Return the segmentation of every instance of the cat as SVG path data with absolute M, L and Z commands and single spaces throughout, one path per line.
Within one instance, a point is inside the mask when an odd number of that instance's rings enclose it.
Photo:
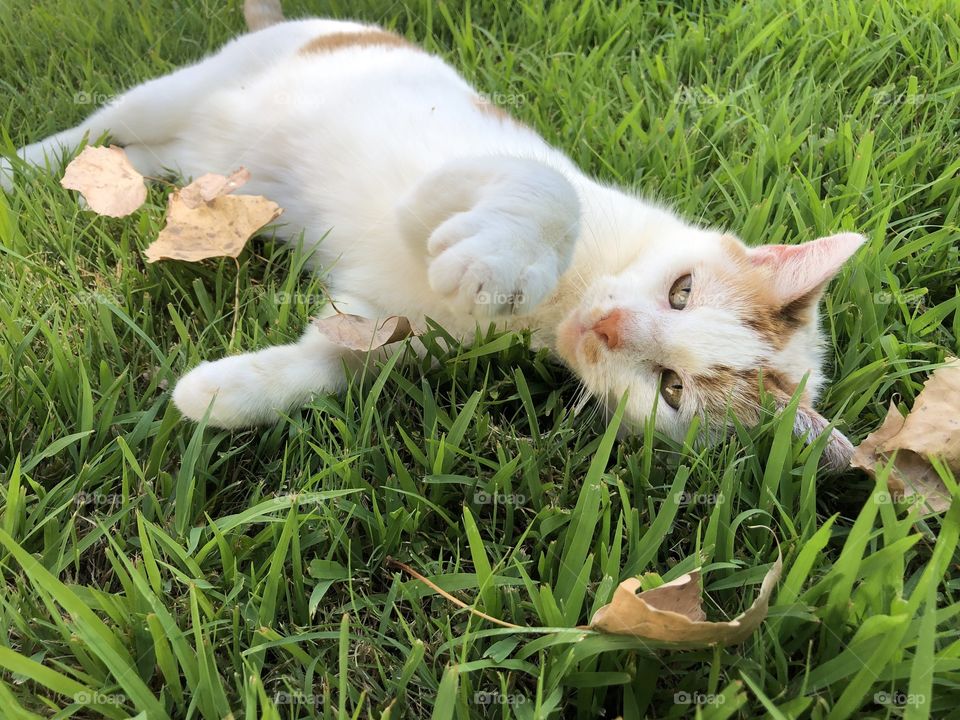
M 328 271 L 328 288 L 337 310 L 372 318 L 403 314 L 419 324 L 428 316 L 464 339 L 492 320 L 505 329 L 532 329 L 534 346 L 549 348 L 602 403 L 614 404 L 627 392 L 626 418 L 634 429 L 654 412 L 657 430 L 681 440 L 696 416 L 709 428 L 727 428 L 729 412 L 748 425 L 761 419 L 761 387 L 783 408 L 803 382 L 794 430 L 809 441 L 830 425 L 813 407 L 825 380 L 817 304 L 826 285 L 866 239 L 846 231 L 797 245 L 747 246 L 730 232 L 688 224 L 667 209 L 590 178 L 533 130 L 489 102 L 442 60 L 395 34 L 369 24 L 321 19 L 283 21 L 279 0 L 246 0 L 245 13 L 251 30 L 200 62 L 134 88 L 74 127 L 19 150 L 19 159 L 38 166 L 105 134 L 123 147 L 138 171 L 151 177 L 172 170 L 186 177 L 247 167 L 253 177 L 244 192 L 265 195 L 285 208 L 277 234 L 309 244 L 315 269 Z M 297 343 L 201 363 L 177 382 L 172 399 L 185 416 L 227 429 L 270 423 L 318 393 L 342 391 L 348 379 L 343 369 L 362 363 L 362 355 L 336 346 L 311 325 Z M 831 427 L 822 462 L 827 468 L 844 469 L 852 450 L 847 438 Z M 9 187 L 14 165 L 6 159 L 0 173 Z

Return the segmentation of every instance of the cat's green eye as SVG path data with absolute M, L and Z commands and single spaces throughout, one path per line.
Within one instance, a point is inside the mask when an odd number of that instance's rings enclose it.
M 675 409 L 679 408 L 683 391 L 683 384 L 681 379 L 677 373 L 669 369 L 662 369 L 660 377 L 660 393 L 664 400 L 671 408 Z
M 686 274 L 676 280 L 671 287 L 668 296 L 670 306 L 676 310 L 681 310 L 685 308 L 691 291 L 692 281 L 692 275 Z

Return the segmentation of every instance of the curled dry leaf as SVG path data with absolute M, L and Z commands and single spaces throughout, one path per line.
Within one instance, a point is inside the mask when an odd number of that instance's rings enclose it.
M 699 571 L 691 572 L 659 587 L 638 593 L 640 582 L 636 577 L 626 580 L 618 586 L 611 603 L 600 608 L 592 618 L 589 628 L 608 633 L 637 637 L 685 648 L 738 644 L 744 641 L 756 630 L 767 615 L 771 594 L 782 573 L 782 558 L 779 554 L 763 579 L 758 597 L 746 611 L 730 621 L 713 622 L 706 621 L 702 605 L 702 585 Z
M 888 488 L 892 496 L 899 500 L 923 503 L 923 511 L 927 514 L 942 512 L 950 507 L 951 495 L 930 462 L 930 458 L 939 456 L 956 474 L 960 474 L 960 359 L 948 358 L 947 363 L 932 374 L 917 397 L 913 408 L 905 418 L 892 402 L 883 423 L 856 448 L 850 465 L 864 470 L 875 477 L 878 464 L 885 463 L 896 453 L 894 464 L 888 478 Z
M 180 201 L 189 208 L 194 209 L 211 202 L 221 196 L 232 192 L 247 182 L 250 178 L 250 173 L 246 168 L 241 167 L 230 175 L 226 176 L 214 173 L 208 173 L 196 179 L 180 191 Z
M 381 320 L 374 320 L 355 315 L 339 313 L 328 317 L 315 319 L 313 323 L 324 336 L 336 345 L 353 350 L 368 351 L 402 340 L 414 334 L 409 320 L 401 316 L 391 316 Z
M 136 210 L 146 201 L 147 191 L 143 176 L 134 169 L 124 151 L 117 146 L 103 147 L 88 146 L 68 164 L 60 184 L 65 188 L 79 191 L 92 211 L 100 215 L 123 218 Z
M 202 200 L 204 190 L 191 191 L 188 197 L 193 206 L 183 201 L 183 194 L 189 187 L 173 192 L 168 201 L 167 224 L 156 239 L 144 252 L 149 263 L 165 258 L 194 262 L 213 257 L 237 257 L 255 232 L 281 215 L 282 209 L 275 203 L 261 196 L 222 194 L 229 183 L 224 183 L 217 192 L 221 192 L 207 201 Z M 208 192 L 213 183 L 207 183 Z

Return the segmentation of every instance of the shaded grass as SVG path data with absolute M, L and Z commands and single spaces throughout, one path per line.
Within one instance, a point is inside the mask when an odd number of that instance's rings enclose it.
M 394 359 L 356 383 L 344 398 L 322 398 L 271 430 L 228 434 L 183 424 L 169 402 L 169 384 L 198 360 L 292 339 L 323 302 L 321 281 L 299 273 L 304 259 L 264 239 L 234 262 L 144 265 L 140 251 L 160 227 L 165 195 L 153 188 L 147 207 L 124 221 L 92 217 L 50 177 L 32 177 L 0 201 L 0 469 L 3 474 L 0 544 L 0 691 L 8 716 L 205 717 L 488 717 L 687 717 L 698 711 L 705 717 L 943 717 L 956 711 L 960 665 L 956 563 L 960 508 L 923 522 L 896 512 L 882 488 L 860 476 L 817 477 L 818 449 L 793 442 L 777 419 L 702 451 L 650 437 L 615 442 L 606 418 L 570 416 L 575 384 L 561 368 L 514 336 L 483 336 L 473 350 Z M 877 425 L 891 399 L 909 408 L 931 367 L 958 349 L 959 35 L 954 4 L 917 2 L 839 3 L 807 7 L 786 3 L 507 2 L 470 5 L 415 2 L 290 3 L 287 15 L 314 13 L 384 22 L 449 59 L 480 88 L 602 178 L 630 185 L 704 222 L 729 227 L 751 243 L 805 240 L 841 228 L 860 229 L 871 241 L 831 287 L 824 306 L 834 378 L 821 409 L 855 439 Z M 84 3 L 44 0 L 0 5 L 1 128 L 7 151 L 72 124 L 123 88 L 201 57 L 241 29 L 238 3 Z M 732 617 L 749 605 L 777 551 L 777 537 L 786 567 L 768 622 L 740 648 L 660 653 L 637 641 L 499 629 L 453 607 L 385 563 L 396 556 L 488 613 L 537 628 L 584 624 L 624 577 L 651 570 L 650 586 L 703 564 L 710 618 Z

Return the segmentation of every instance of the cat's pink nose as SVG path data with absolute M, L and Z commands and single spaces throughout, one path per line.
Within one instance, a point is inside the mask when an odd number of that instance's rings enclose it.
M 612 350 L 618 348 L 622 343 L 622 323 L 626 315 L 625 311 L 619 308 L 612 311 L 601 318 L 594 324 L 592 330 L 608 348 Z

